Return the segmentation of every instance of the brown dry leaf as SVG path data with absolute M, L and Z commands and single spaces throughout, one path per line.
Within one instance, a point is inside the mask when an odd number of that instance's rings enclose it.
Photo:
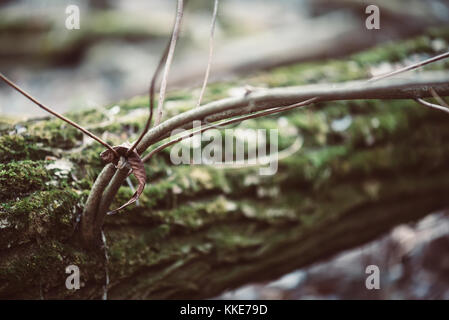
M 107 213 L 109 215 L 114 214 L 128 206 L 138 200 L 144 189 L 146 184 L 146 172 L 141 158 L 139 154 L 134 150 L 126 159 L 132 168 L 132 172 L 138 181 L 139 184 L 136 191 L 133 195 L 130 200 L 118 208 Z M 104 150 L 100 155 L 102 159 L 106 162 L 111 163 L 118 165 L 119 160 L 114 154 L 111 150 Z M 118 146 L 114 146 L 113 149 L 121 156 L 125 157 L 126 153 L 127 153 L 131 146 L 128 142 Z

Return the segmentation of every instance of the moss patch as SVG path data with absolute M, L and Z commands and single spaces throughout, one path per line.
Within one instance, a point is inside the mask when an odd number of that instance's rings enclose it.
M 22 161 L 13 162 L 6 164 L 0 164 L 0 200 L 17 197 L 35 190 L 41 189 L 46 187 L 46 183 L 50 180 L 50 175 L 48 171 L 45 167 L 45 162 L 39 161 L 24 160 Z

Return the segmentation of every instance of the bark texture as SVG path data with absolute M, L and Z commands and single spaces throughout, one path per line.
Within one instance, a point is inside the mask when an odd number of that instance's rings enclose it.
M 104 229 L 108 244 L 110 284 L 109 298 L 210 298 L 225 290 L 250 282 L 271 279 L 377 237 L 399 223 L 412 221 L 448 205 L 449 171 L 449 118 L 446 114 L 427 109 L 411 100 L 361 100 L 320 103 L 306 110 L 246 122 L 238 128 L 279 128 L 279 150 L 288 149 L 298 138 L 303 142 L 301 148 L 281 161 L 276 176 L 260 176 L 258 167 L 219 169 L 203 166 L 172 166 L 169 157 L 169 150 L 154 158 L 147 166 L 148 184 L 137 206 L 132 206 L 117 215 L 106 218 Z M 103 167 L 99 155 L 103 149 L 60 121 L 51 119 L 13 123 L 8 120 L 1 120 L 0 158 L 0 298 L 101 298 L 105 281 L 104 251 L 86 251 L 80 243 L 77 221 L 95 177 Z M 324 81 L 333 82 L 367 77 L 370 66 L 387 61 L 396 61 L 416 53 L 434 54 L 431 44 L 437 36 L 446 40 L 448 32 L 439 31 L 438 35 L 430 35 L 363 53 L 344 60 L 289 66 L 231 83 L 212 84 L 204 97 L 208 102 L 226 96 L 247 84 L 281 86 Z M 69 115 L 115 145 L 135 136 L 146 120 L 145 97 L 137 97 L 100 110 L 79 111 Z M 167 99 L 167 117 L 194 106 L 197 91 L 171 92 Z M 65 288 L 65 267 L 76 264 L 81 272 L 82 288 L 71 292 Z M 123 185 L 111 208 L 127 202 L 133 192 L 128 185 Z M 442 62 L 429 69 L 447 69 L 447 63 Z

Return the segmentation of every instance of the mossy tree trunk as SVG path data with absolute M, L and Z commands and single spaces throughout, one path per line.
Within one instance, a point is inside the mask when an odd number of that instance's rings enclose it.
M 106 219 L 104 229 L 108 244 L 110 283 L 109 298 L 208 298 L 245 283 L 271 279 L 377 237 L 397 224 L 414 220 L 448 205 L 449 171 L 449 118 L 436 111 L 428 110 L 411 100 L 321 103 L 305 111 L 293 111 L 278 117 L 247 121 L 242 128 L 279 128 L 279 149 L 285 149 L 298 139 L 304 140 L 302 148 L 280 162 L 277 175 L 259 176 L 259 168 L 221 169 L 203 166 L 173 166 L 166 151 L 147 164 L 148 185 L 138 204 Z M 0 152 L 0 298 L 101 298 L 105 281 L 104 251 L 85 250 L 80 241 L 76 222 L 94 180 L 103 166 L 99 157 L 102 148 L 57 120 L 30 121 L 13 126 L 5 122 L 1 124 Z M 397 59 L 397 47 L 386 47 L 358 55 L 347 60 L 282 68 L 233 83 L 211 85 L 206 100 L 211 100 L 226 96 L 228 89 L 250 84 L 291 85 L 326 78 L 327 82 L 366 77 L 368 68 L 364 62 L 374 63 Z M 146 99 L 142 96 L 101 110 L 80 111 L 69 115 L 114 144 L 120 144 L 144 124 Z M 168 100 L 172 107 L 169 115 L 194 106 L 195 93 L 180 91 L 171 94 Z M 65 267 L 76 264 L 81 271 L 82 289 L 67 291 Z M 422 38 L 401 44 L 405 55 L 432 50 Z M 129 186 L 123 185 L 112 207 L 124 203 L 133 194 Z

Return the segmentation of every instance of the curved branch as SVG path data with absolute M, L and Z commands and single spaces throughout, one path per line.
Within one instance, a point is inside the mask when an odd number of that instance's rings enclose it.
M 81 225 L 81 235 L 84 242 L 86 246 L 90 246 L 96 243 L 96 232 L 98 231 L 96 227 L 96 217 L 103 192 L 108 185 L 117 170 L 113 164 L 107 164 L 103 169 L 98 176 L 93 185 L 86 203 L 82 214 Z
M 153 150 L 142 159 L 143 162 L 147 162 L 152 156 L 160 152 L 170 146 L 183 140 L 191 137 L 195 135 L 206 131 L 215 128 L 220 128 L 227 125 L 244 121 L 245 120 L 256 118 L 273 114 L 309 105 L 314 102 L 319 98 L 316 97 L 311 99 L 291 105 L 272 109 L 232 119 L 216 124 L 212 124 L 208 126 L 199 129 L 184 135 L 179 136 L 174 139 L 159 146 Z
M 172 131 L 196 120 L 202 120 L 206 118 L 212 122 L 248 113 L 252 111 L 258 111 L 295 103 L 316 97 L 320 97 L 320 101 L 350 100 L 365 99 L 405 99 L 430 97 L 429 87 L 432 87 L 442 95 L 449 95 L 449 75 L 444 72 L 431 72 L 422 74 L 418 77 L 396 79 L 391 79 L 369 83 L 365 80 L 353 81 L 336 84 L 324 84 L 268 89 L 254 91 L 247 95 L 240 97 L 227 98 L 212 102 L 199 108 L 195 108 L 177 115 L 150 129 L 137 147 L 139 154 L 143 153 L 148 147 L 164 138 Z
M 107 215 L 108 209 L 112 202 L 120 187 L 128 176 L 130 172 L 129 166 L 125 166 L 122 168 L 118 169 L 104 192 L 99 205 L 96 216 L 96 231 L 100 233 L 104 220 L 105 216 Z

